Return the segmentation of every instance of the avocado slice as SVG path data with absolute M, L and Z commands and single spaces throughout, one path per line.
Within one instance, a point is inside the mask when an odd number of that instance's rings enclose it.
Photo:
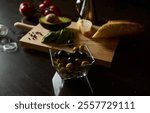
M 61 31 L 60 30 L 56 31 L 57 32 L 53 31 L 55 32 L 54 39 L 50 42 L 54 42 L 59 38 Z
M 48 42 L 49 38 L 48 38 L 50 34 L 51 36 L 51 32 L 50 32 L 46 34 L 43 38 L 41 42 L 44 43 L 44 42 Z
M 64 43 L 68 34 L 63 28 L 60 32 L 60 34 L 58 38 L 55 42 L 55 43 L 60 44 Z
M 56 40 L 57 40 L 58 36 L 59 37 L 57 32 L 57 36 L 55 32 L 49 32 L 48 34 L 43 37 L 42 42 L 43 43 L 50 43 Z
M 64 29 L 68 32 L 68 35 L 67 40 L 72 40 L 74 37 L 74 32 L 70 29 L 66 29 L 68 28 Z
M 62 29 L 57 31 L 51 31 L 46 35 L 43 37 L 42 42 L 43 43 L 53 43 L 60 44 L 67 43 L 68 40 L 72 40 L 74 36 L 74 34 L 72 30 L 65 28 L 66 29 Z
M 39 20 L 39 23 L 45 28 L 49 30 L 54 31 L 60 30 L 70 25 L 72 20 L 70 18 L 64 17 L 59 17 L 57 18 L 61 21 L 58 23 L 51 23 L 46 20 L 45 17 L 41 17 Z
M 68 40 L 72 40 L 74 36 L 73 31 L 66 28 L 64 29 L 62 29 L 59 36 L 55 42 L 55 43 L 60 44 L 67 43 Z

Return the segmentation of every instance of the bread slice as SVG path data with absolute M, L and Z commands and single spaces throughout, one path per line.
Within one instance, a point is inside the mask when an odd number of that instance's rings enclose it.
M 79 27 L 79 29 L 84 36 L 90 36 L 92 32 L 92 22 L 89 20 L 84 19 L 80 19 L 80 21 L 79 19 L 77 23 Z
M 93 38 L 107 38 L 118 37 L 123 36 L 134 35 L 139 33 L 143 31 L 143 26 L 141 24 L 128 21 L 118 20 L 110 20 L 112 21 L 108 21 L 106 24 L 102 25 L 92 37 Z

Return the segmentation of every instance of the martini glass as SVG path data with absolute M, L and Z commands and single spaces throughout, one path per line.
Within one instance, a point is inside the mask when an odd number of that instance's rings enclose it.
M 93 91 L 87 76 L 88 72 L 93 64 L 94 64 L 95 61 L 94 58 L 91 53 L 90 50 L 87 45 L 84 45 L 84 51 L 87 55 L 87 60 L 88 58 L 89 63 L 85 65 L 79 65 L 74 68 L 73 71 L 64 73 L 64 72 L 61 71 L 56 62 L 57 62 L 58 59 L 55 58 L 55 53 L 56 53 L 61 50 L 63 49 L 61 48 L 64 48 L 69 54 L 72 50 L 73 49 L 69 46 L 70 47 L 66 46 L 64 47 L 65 46 L 61 47 L 61 46 L 56 48 L 52 47 L 53 48 L 49 49 L 51 61 L 52 66 L 55 68 L 56 72 L 53 78 L 52 83 L 53 81 L 53 86 L 55 94 L 55 95 L 59 95 L 59 92 L 60 94 L 62 87 L 63 89 L 64 82 L 66 81 L 84 78 L 86 81 L 92 94 L 93 94 Z

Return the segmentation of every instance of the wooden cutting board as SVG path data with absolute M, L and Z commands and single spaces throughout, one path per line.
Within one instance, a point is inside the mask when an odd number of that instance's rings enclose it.
M 119 40 L 120 39 L 102 39 L 92 40 L 91 37 L 86 37 L 82 35 L 78 29 L 77 23 L 76 22 L 72 22 L 70 26 L 67 28 L 72 28 L 75 33 L 75 43 L 78 44 L 86 44 L 89 48 L 96 61 L 95 63 L 98 64 L 105 66 L 110 67 L 115 53 L 115 51 L 117 47 Z M 49 48 L 52 48 L 53 46 L 57 47 L 59 45 L 47 44 L 41 43 L 41 41 L 44 35 L 45 35 L 49 32 L 48 30 L 43 28 L 39 23 L 37 26 L 36 26 L 30 31 L 20 39 L 20 42 L 23 47 L 29 48 L 45 52 L 49 52 Z M 97 30 L 99 26 L 93 26 L 93 34 Z M 34 35 L 34 33 L 37 37 L 34 38 L 30 35 Z M 39 32 L 43 34 L 36 34 Z

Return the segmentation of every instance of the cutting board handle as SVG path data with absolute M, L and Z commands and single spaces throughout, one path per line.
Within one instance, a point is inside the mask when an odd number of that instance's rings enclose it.
M 14 25 L 15 27 L 26 31 L 29 31 L 35 27 L 35 26 L 23 23 L 19 22 L 15 22 Z

